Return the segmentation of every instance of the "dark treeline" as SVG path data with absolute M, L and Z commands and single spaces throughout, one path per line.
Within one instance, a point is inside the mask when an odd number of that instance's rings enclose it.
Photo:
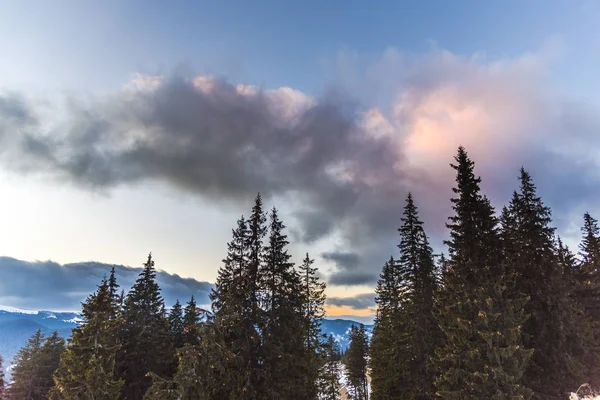
M 552 225 L 551 213 L 536 192 L 531 176 L 522 168 L 510 203 L 498 212 L 480 189 L 481 180 L 464 148 L 460 147 L 452 167 L 456 174 L 451 216 L 448 220 L 447 255 L 434 255 L 413 197 L 409 193 L 400 222 L 398 253 L 385 261 L 376 288 L 377 313 L 371 340 L 362 325 L 351 328 L 349 349 L 342 355 L 333 337 L 325 337 L 321 331 L 326 291 L 309 254 L 296 266 L 287 251 L 288 240 L 277 210 L 265 211 L 259 194 L 249 215 L 237 221 L 212 294 L 210 311 L 199 308 L 194 297 L 167 310 L 155 277 L 154 260 L 149 256 L 135 285 L 126 295 L 115 280 L 114 270 L 82 304 L 83 321 L 66 344 L 55 334 L 45 339 L 38 331 L 15 358 L 12 373 L 14 382 L 3 392 L 4 380 L 0 373 L 0 396 L 10 399 L 101 400 L 202 400 L 339 399 L 341 390 L 339 360 L 344 361 L 347 396 L 356 400 L 436 399 L 564 400 L 583 383 L 597 389 L 600 363 L 600 230 L 595 219 L 585 213 L 579 250 L 576 255 L 563 244 Z
M 600 279 L 598 265 L 600 258 L 600 233 L 596 220 L 586 213 L 584 217 L 583 236 L 578 255 L 573 254 L 562 242 L 552 226 L 550 209 L 544 205 L 528 172 L 520 170 L 517 188 L 509 204 L 498 214 L 480 188 L 481 179 L 475 174 L 474 164 L 461 146 L 451 167 L 457 172 L 452 203 L 453 214 L 448 221 L 447 256 L 434 257 L 413 199 L 410 194 L 406 200 L 400 231 L 399 259 L 391 259 L 384 264 L 376 289 L 378 308 L 370 352 L 372 400 L 403 399 L 566 399 L 583 384 L 597 388 L 600 329 Z

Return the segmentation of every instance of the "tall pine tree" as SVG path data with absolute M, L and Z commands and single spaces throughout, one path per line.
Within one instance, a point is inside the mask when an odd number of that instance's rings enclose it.
M 287 236 L 283 232 L 285 226 L 278 216 L 277 210 L 273 208 L 270 215 L 268 243 L 264 252 L 264 261 L 261 271 L 261 285 L 264 291 L 263 301 L 264 317 L 261 328 L 263 341 L 262 358 L 265 380 L 268 384 L 265 388 L 264 399 L 296 399 L 307 398 L 308 394 L 302 392 L 308 388 L 303 384 L 307 373 L 307 351 L 305 347 L 305 318 L 303 312 L 304 299 L 300 277 L 292 262 L 286 248 L 288 244 Z
M 222 346 L 225 353 L 223 361 L 219 366 L 224 398 L 236 398 L 252 400 L 262 398 L 262 368 L 260 362 L 261 337 L 259 331 L 262 322 L 262 313 L 259 306 L 259 269 L 263 254 L 262 240 L 266 232 L 265 219 L 260 196 L 257 196 L 250 219 L 246 221 L 243 217 L 238 220 L 237 228 L 232 231 L 233 238 L 228 244 L 227 256 L 223 261 L 223 265 L 219 270 L 216 284 L 211 294 L 212 307 L 214 316 L 215 342 Z
M 56 399 L 75 400 L 81 399 L 106 400 L 118 399 L 123 382 L 115 377 L 115 359 L 119 344 L 117 343 L 118 323 L 113 317 L 117 306 L 114 301 L 114 292 L 111 293 L 110 281 L 103 280 L 96 292 L 89 296 L 82 305 L 82 315 L 85 321 L 73 330 L 70 342 L 61 358 L 59 366 L 54 376 L 55 386 L 52 397 Z
M 13 371 L 13 383 L 8 391 L 8 397 L 12 399 L 35 400 L 44 400 L 48 398 L 50 391 L 54 385 L 53 376 L 58 366 L 60 359 L 65 347 L 64 339 L 55 331 L 46 339 L 39 329 L 28 341 L 15 357 Z
M 127 296 L 123 312 L 123 326 L 120 333 L 121 348 L 117 354 L 117 372 L 119 377 L 125 381 L 122 391 L 123 397 L 127 399 L 141 399 L 151 384 L 150 371 L 164 378 L 169 378 L 173 371 L 175 364 L 174 354 L 170 340 L 168 321 L 165 314 L 164 302 L 157 283 L 154 262 L 150 254 L 136 282 Z
M 171 309 L 169 313 L 168 319 L 169 323 L 169 330 L 174 349 L 178 349 L 184 346 L 185 340 L 185 330 L 183 318 L 183 309 L 178 299 L 175 304 Z
M 410 386 L 409 373 L 407 369 L 407 356 L 401 344 L 406 338 L 404 327 L 405 319 L 401 319 L 400 312 L 400 303 L 401 299 L 400 286 L 397 262 L 391 257 L 384 265 L 375 289 L 376 295 L 376 302 L 378 306 L 371 340 L 370 359 L 372 394 L 372 400 L 383 400 L 400 399 L 403 391 Z
M 197 345 L 200 340 L 200 332 L 199 327 L 200 313 L 193 295 L 186 305 L 184 312 L 183 322 L 184 330 L 184 342 L 188 344 Z
M 317 268 L 312 266 L 314 262 L 307 253 L 302 263 L 299 267 L 299 273 L 302 280 L 304 324 L 304 338 L 306 354 L 306 371 L 304 375 L 305 383 L 305 388 L 304 392 L 308 398 L 315 398 L 318 392 L 317 383 L 319 376 L 319 371 L 323 363 L 326 362 L 327 355 L 324 347 L 324 343 L 321 327 L 325 313 L 324 309 L 326 284 L 320 281 L 317 272 Z
M 345 356 L 345 362 L 346 376 L 348 383 L 348 392 L 353 400 L 368 400 L 369 396 L 367 376 L 367 359 L 369 352 L 368 339 L 363 323 L 358 326 L 352 325 L 350 332 L 350 344 Z
M 584 380 L 584 365 L 582 359 L 584 348 L 583 327 L 584 323 L 581 314 L 570 293 L 569 280 L 564 279 L 564 269 L 560 264 L 555 239 L 555 229 L 551 225 L 551 211 L 538 196 L 530 175 L 522 168 L 519 175 L 520 185 L 519 192 L 514 192 L 505 219 L 511 223 L 503 227 L 504 235 L 509 243 L 511 251 L 507 255 L 509 268 L 514 271 L 517 295 L 521 294 L 532 299 L 525 305 L 525 312 L 531 316 L 524 324 L 523 333 L 526 346 L 535 350 L 524 376 L 524 384 L 533 390 L 535 399 L 561 399 L 571 390 L 575 390 Z
M 1 355 L 0 356 L 0 399 L 4 397 L 5 393 L 5 375 L 4 370 L 3 359 Z
M 438 395 L 445 399 L 528 399 L 531 392 L 520 384 L 522 376 L 532 352 L 524 348 L 521 339 L 521 327 L 526 318 L 522 309 L 525 299 L 512 296 L 513 292 L 509 290 L 511 280 L 506 273 L 506 267 L 501 258 L 501 240 L 494 211 L 489 201 L 480 191 L 480 178 L 474 175 L 474 164 L 463 147 L 459 147 L 453 168 L 456 172 L 456 187 L 452 189 L 456 196 L 451 200 L 454 214 L 449 220 L 450 238 L 447 242 L 449 253 L 443 287 L 440 293 L 438 312 L 439 323 L 442 330 L 444 343 L 436 353 L 435 361 L 439 374 L 435 383 Z
M 39 329 L 35 334 L 31 336 L 25 346 L 20 349 L 13 361 L 12 377 L 13 382 L 8 391 L 9 398 L 14 399 L 32 400 L 45 399 L 46 393 L 41 383 L 41 378 L 39 372 L 39 367 L 41 359 L 41 351 L 43 344 L 44 336 Z
M 341 384 L 340 383 L 340 367 L 339 369 L 340 351 L 339 346 L 331 334 L 330 334 L 323 348 L 324 352 L 324 364 L 321 368 L 318 381 L 318 400 L 338 400 L 340 397 Z

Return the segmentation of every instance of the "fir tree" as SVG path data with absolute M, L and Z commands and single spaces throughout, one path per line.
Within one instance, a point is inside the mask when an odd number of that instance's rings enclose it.
M 251 247 L 250 232 L 246 220 L 242 216 L 238 221 L 237 227 L 232 233 L 232 239 L 228 244 L 228 252 L 219 271 L 215 287 L 210 295 L 214 317 L 215 342 L 222 346 L 224 353 L 223 362 L 217 365 L 220 370 L 220 378 L 224 389 L 223 398 L 233 398 L 260 399 L 260 367 L 258 358 L 261 342 L 258 330 L 258 305 L 252 304 L 252 297 L 259 298 L 252 294 L 259 284 L 253 280 L 258 279 L 258 272 L 254 273 L 250 266 Z M 258 232 L 253 235 L 258 238 L 264 230 L 263 225 L 259 224 L 253 228 Z M 254 215 L 255 226 L 257 221 L 264 221 L 264 218 Z M 262 253 L 262 246 L 257 251 L 258 245 L 254 245 L 254 253 Z M 254 207 L 255 214 L 261 214 L 260 207 Z
M 152 373 L 153 384 L 146 394 L 145 400 L 216 400 L 234 398 L 244 398 L 244 393 L 233 394 L 228 386 L 228 373 L 223 366 L 228 364 L 228 359 L 232 354 L 217 340 L 223 335 L 215 335 L 216 331 L 212 320 L 209 316 L 207 321 L 199 326 L 200 332 L 200 340 L 198 345 L 187 344 L 177 352 L 179 361 L 177 371 L 172 380 L 164 379 Z
M 304 298 L 300 276 L 295 269 L 286 248 L 288 244 L 287 237 L 283 232 L 285 226 L 279 218 L 277 211 L 274 207 L 270 215 L 268 244 L 265 248 L 264 255 L 264 263 L 261 269 L 261 285 L 264 289 L 264 319 L 262 325 L 262 332 L 263 344 L 262 358 L 265 380 L 269 384 L 265 388 L 264 398 L 279 399 L 307 398 L 308 394 L 302 392 L 308 388 L 303 383 L 307 373 L 307 352 L 305 348 L 305 317 L 303 313 Z M 314 390 L 310 396 L 316 395 Z
M 117 282 L 115 272 L 115 268 L 114 265 L 111 269 L 110 275 L 108 281 L 108 287 L 111 299 L 113 300 L 115 304 L 119 304 L 119 296 L 118 289 L 120 286 Z
M 3 363 L 3 359 L 1 355 L 0 356 L 0 399 L 4 398 L 5 392 L 5 376 Z
M 521 168 L 520 173 L 520 190 L 514 194 L 505 217 L 510 223 L 503 227 L 504 234 L 511 247 L 511 252 L 507 253 L 507 263 L 515 275 L 516 292 L 531 299 L 525 306 L 525 312 L 530 315 L 523 328 L 525 345 L 535 350 L 523 379 L 524 384 L 533 390 L 535 399 L 544 399 L 563 398 L 568 391 L 578 387 L 585 375 L 582 360 L 584 349 L 584 323 L 581 314 L 570 293 L 569 281 L 564 279 L 564 269 L 560 264 L 554 236 L 556 231 L 551 225 L 551 212 L 538 195 L 528 172 Z
M 434 314 L 434 298 L 437 294 L 438 286 L 432 249 L 430 246 L 411 194 L 409 193 L 404 211 L 403 224 L 399 229 L 400 235 L 398 270 L 399 275 L 401 311 L 399 318 L 402 324 L 401 331 L 404 340 L 399 345 L 405 349 L 402 362 L 404 366 L 403 375 L 409 377 L 407 384 L 402 389 L 402 397 L 427 398 L 433 394 L 433 376 L 430 361 L 440 340 L 440 334 Z
M 524 348 L 521 339 L 521 327 L 526 318 L 523 312 L 523 306 L 527 299 L 516 295 L 510 288 L 511 281 L 501 257 L 502 243 L 493 209 L 488 199 L 480 193 L 480 178 L 474 175 L 474 163 L 469 158 L 464 148 L 459 147 L 455 164 L 450 164 L 457 173 L 456 186 L 452 191 L 457 195 L 452 200 L 454 214 L 447 225 L 450 231 L 448 268 L 443 279 L 444 283 L 438 302 L 437 312 L 440 326 L 443 332 L 443 344 L 436 352 L 435 363 L 439 373 L 435 383 L 438 395 L 445 399 L 525 399 L 530 397 L 530 391 L 519 384 L 532 352 Z
M 12 377 L 13 382 L 8 391 L 9 398 L 14 399 L 32 400 L 45 399 L 46 394 L 43 390 L 39 372 L 39 367 L 41 359 L 41 352 L 44 340 L 44 336 L 39 329 L 35 334 L 30 337 L 26 345 L 20 349 L 13 361 Z
M 183 309 L 178 299 L 175 304 L 169 313 L 168 319 L 169 323 L 169 331 L 171 335 L 171 339 L 174 347 L 176 350 L 184 346 L 185 340 L 185 328 L 183 318 Z
M 434 314 L 434 298 L 437 293 L 438 279 L 432 251 L 430 247 L 411 194 L 409 194 L 406 201 L 400 234 L 400 258 L 397 262 L 391 259 L 385 264 L 376 288 L 378 309 L 371 346 L 371 371 L 373 394 L 373 399 L 417 398 L 432 397 L 434 376 L 430 362 L 441 336 Z
M 93 400 L 109 400 L 118 398 L 123 382 L 115 378 L 115 357 L 119 346 L 117 342 L 118 322 L 113 317 L 117 306 L 114 302 L 113 294 L 110 289 L 110 281 L 103 280 L 96 292 L 89 296 L 82 305 L 82 314 L 85 321 L 73 330 L 70 342 L 62 356 L 57 370 L 54 377 L 55 386 L 52 398 L 70 400 L 88 399 Z
M 319 374 L 319 370 L 323 362 L 323 336 L 321 332 L 321 327 L 324 317 L 325 290 L 326 284 L 320 281 L 317 275 L 317 269 L 311 266 L 314 262 L 307 254 L 299 268 L 299 273 L 302 280 L 304 318 L 305 322 L 304 340 L 306 351 L 306 361 L 307 363 L 305 377 L 305 393 L 308 398 L 315 398 L 317 393 L 317 381 Z
M 186 305 L 184 313 L 183 321 L 184 331 L 184 341 L 185 343 L 194 345 L 198 344 L 200 339 L 198 326 L 200 318 L 200 313 L 193 295 L 190 300 Z
M 156 278 L 154 263 L 150 254 L 135 284 L 126 298 L 123 313 L 124 322 L 120 337 L 121 348 L 117 355 L 117 375 L 125 381 L 121 394 L 127 399 L 141 399 L 151 384 L 150 371 L 162 377 L 169 378 L 174 368 L 175 362 L 169 337 L 168 322 L 166 317 L 164 304 Z
M 400 319 L 400 287 L 396 261 L 392 257 L 384 265 L 375 290 L 376 294 L 377 312 L 374 325 L 370 351 L 370 360 L 372 395 L 372 400 L 400 399 L 403 389 L 408 387 L 410 383 L 403 350 L 400 343 L 405 337 L 402 322 L 407 322 Z
M 338 365 L 340 357 L 340 350 L 331 333 L 328 337 L 327 341 L 323 347 L 325 364 L 320 369 L 318 384 L 318 400 L 338 400 L 340 397 L 341 384 L 340 383 L 340 370 Z
M 353 400 L 368 400 L 367 367 L 367 358 L 369 351 L 368 342 L 368 338 L 365 331 L 364 325 L 360 324 L 359 328 L 353 325 L 350 332 L 350 345 L 345 356 L 346 375 L 349 387 L 348 391 Z
M 58 336 L 56 330 L 51 336 L 46 339 L 39 329 L 28 341 L 15 357 L 13 372 L 13 383 L 8 391 L 8 397 L 12 399 L 39 400 L 47 399 L 50 389 L 54 386 L 53 376 L 57 368 L 61 355 L 64 350 L 64 339 Z
M 587 382 L 595 389 L 600 389 L 600 266 L 600 231 L 597 220 L 588 213 L 584 213 L 584 225 L 581 229 L 583 237 L 579 247 L 580 263 L 576 262 L 573 255 L 566 249 L 559 248 L 559 259 L 565 267 L 571 274 L 565 276 L 565 280 L 571 282 L 573 296 L 578 305 L 583 309 L 584 317 L 582 324 L 587 324 L 587 330 L 579 332 L 587 334 L 581 337 L 586 349 L 584 353 L 583 362 L 585 366 Z

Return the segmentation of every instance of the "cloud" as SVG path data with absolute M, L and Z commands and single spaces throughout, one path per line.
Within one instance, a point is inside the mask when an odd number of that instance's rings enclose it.
M 505 203 L 517 186 L 516 177 L 520 165 L 530 170 L 544 200 L 555 209 L 559 226 L 586 207 L 591 208 L 598 193 L 599 110 L 588 104 L 580 104 L 553 90 L 549 79 L 553 64 L 562 51 L 560 43 L 550 42 L 538 51 L 511 58 L 493 59 L 482 53 L 464 57 L 438 48 L 425 55 L 403 54 L 391 48 L 378 60 L 365 63 L 358 54 L 340 58 L 335 67 L 344 71 L 339 89 L 314 97 L 288 87 L 270 90 L 208 77 L 135 77 L 132 85 L 109 95 L 70 99 L 55 113 L 35 107 L 15 94 L 0 97 L 0 164 L 17 172 L 47 174 L 87 189 L 107 191 L 116 186 L 158 180 L 180 190 L 225 204 L 247 205 L 258 191 L 296 219 L 289 223 L 295 238 L 308 245 L 327 237 L 332 248 L 320 258 L 336 267 L 329 279 L 331 285 L 373 284 L 384 261 L 396 252 L 397 234 L 404 199 L 411 190 L 435 245 L 447 234 L 444 224 L 451 211 L 449 201 L 454 178 L 449 165 L 458 145 L 464 145 L 476 163 L 477 173 L 483 177 L 483 188 L 498 208 Z M 38 116 L 53 114 L 61 117 L 51 122 Z
M 332 297 L 328 298 L 326 304 L 329 306 L 335 306 L 342 307 L 346 306 L 350 307 L 355 310 L 360 310 L 373 308 L 376 304 L 375 301 L 376 293 L 364 293 L 351 297 Z
M 76 311 L 80 309 L 81 303 L 90 294 L 95 291 L 103 278 L 108 276 L 113 265 L 91 262 L 85 262 L 61 265 L 50 261 L 40 262 L 28 262 L 6 257 L 0 257 L 0 304 L 17 308 L 60 311 Z M 167 306 L 172 306 L 178 298 L 182 303 L 188 301 L 193 294 L 199 304 L 205 305 L 210 303 L 208 296 L 212 287 L 209 282 L 201 282 L 188 278 L 183 278 L 177 275 L 158 270 L 157 279 Z M 142 269 L 128 267 L 114 264 L 117 281 L 126 294 L 134 283 Z

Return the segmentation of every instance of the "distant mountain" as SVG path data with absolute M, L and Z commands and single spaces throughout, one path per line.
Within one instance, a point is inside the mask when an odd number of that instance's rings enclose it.
M 71 330 L 82 320 L 80 314 L 69 312 L 62 312 L 40 311 L 21 310 L 10 307 L 0 306 L 0 353 L 4 360 L 4 368 L 8 369 L 9 365 L 13 358 L 19 350 L 39 328 L 43 334 L 47 336 L 51 335 L 55 330 L 63 337 L 68 338 L 71 334 Z
M 360 323 L 352 320 L 340 319 L 325 319 L 322 326 L 322 332 L 327 335 L 332 334 L 334 338 L 339 345 L 341 350 L 345 350 L 349 345 L 349 335 L 352 325 L 360 326 Z M 365 329 L 370 340 L 372 335 L 373 325 L 369 325 L 365 324 Z

